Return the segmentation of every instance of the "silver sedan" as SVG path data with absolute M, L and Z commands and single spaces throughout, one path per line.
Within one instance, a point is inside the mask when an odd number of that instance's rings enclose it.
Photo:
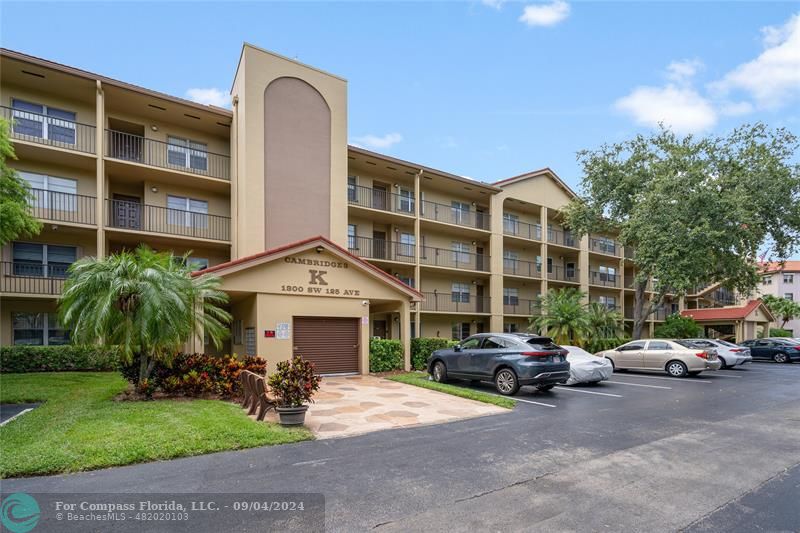
M 602 357 L 593 355 L 579 347 L 573 346 L 561 346 L 568 351 L 567 360 L 570 364 L 570 376 L 565 385 L 574 385 L 584 383 L 596 383 L 610 378 L 613 372 L 613 366 L 610 361 Z

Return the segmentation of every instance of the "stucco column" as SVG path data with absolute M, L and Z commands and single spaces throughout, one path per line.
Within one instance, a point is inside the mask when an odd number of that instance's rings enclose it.
M 405 371 L 411 371 L 411 339 L 410 322 L 411 324 L 410 302 L 405 299 L 402 303 L 400 311 L 400 333 L 404 356 L 404 367 Z
M 96 242 L 96 258 L 104 258 L 106 254 L 105 245 L 105 225 L 106 221 L 104 215 L 106 204 L 105 200 L 106 194 L 104 164 L 104 156 L 105 152 L 104 145 L 105 118 L 104 105 L 104 93 L 101 81 L 97 79 L 96 84 L 96 136 L 95 145 L 97 158 L 96 161 L 96 190 L 95 221 L 97 225 Z
M 581 237 L 580 241 L 579 258 L 578 263 L 579 273 L 580 289 L 584 294 L 582 299 L 584 303 L 588 303 L 590 299 L 589 294 L 590 267 L 589 254 L 589 235 L 587 234 Z
M 415 249 L 414 276 L 415 288 L 421 291 L 421 270 L 420 266 L 421 248 L 420 220 L 421 200 L 421 178 L 423 171 L 421 170 L 415 174 L 414 183 L 414 217 L 414 235 Z M 421 323 L 421 310 L 422 302 L 417 302 L 415 306 L 415 316 L 416 336 L 421 337 L 422 328 Z
M 239 222 L 238 187 L 238 152 L 237 148 L 238 130 L 238 97 L 231 98 L 233 116 L 230 131 L 230 166 L 229 172 L 231 183 L 230 197 L 231 201 L 231 215 L 230 219 L 231 227 L 231 241 L 230 256 L 231 260 L 239 258 L 238 235 Z
M 491 314 L 489 328 L 491 332 L 503 332 L 503 292 L 504 286 L 503 263 L 504 248 L 503 225 L 503 212 L 504 194 L 494 194 L 490 200 L 490 227 L 491 231 L 490 240 L 490 285 L 489 289 L 490 299 L 490 310 Z
M 541 236 L 542 242 L 540 251 L 542 272 L 541 273 L 542 278 L 540 291 L 540 295 L 543 296 L 548 292 L 549 288 L 547 266 L 547 260 L 549 252 L 548 247 L 548 229 L 549 225 L 548 220 L 548 208 L 544 207 L 541 207 L 540 214 Z M 543 335 L 547 334 L 546 329 L 539 332 Z

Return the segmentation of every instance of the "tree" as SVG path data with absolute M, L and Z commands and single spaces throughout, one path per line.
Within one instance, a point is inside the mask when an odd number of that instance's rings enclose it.
M 800 317 L 800 303 L 784 298 L 771 295 L 766 295 L 762 297 L 762 301 L 776 318 L 782 321 L 779 329 L 783 329 L 790 320 Z
M 574 288 L 550 290 L 544 296 L 539 298 L 540 302 L 541 315 L 529 317 L 529 330 L 535 329 L 544 330 L 559 344 L 582 344 L 584 338 L 590 334 L 590 326 L 585 305 L 583 301 L 585 294 Z
M 726 137 L 696 138 L 692 136 L 680 137 L 662 127 L 653 134 L 577 153 L 584 171 L 580 195 L 563 210 L 564 220 L 574 233 L 584 235 L 590 232 L 617 232 L 622 245 L 635 249 L 633 263 L 637 272 L 634 280 L 633 339 L 640 338 L 647 318 L 662 304 L 667 294 L 684 295 L 698 285 L 716 282 L 744 294 L 752 293 L 758 281 L 759 250 L 767 248 L 770 256 L 781 260 L 793 254 L 800 241 L 800 165 L 792 163 L 798 144 L 797 137 L 784 129 L 771 130 L 761 123 L 739 127 Z M 653 296 L 647 293 L 647 279 L 654 279 Z
M 586 308 L 587 318 L 589 326 L 589 330 L 593 336 L 604 339 L 615 338 L 622 335 L 621 326 L 623 319 L 621 314 L 617 310 L 612 310 L 597 302 L 590 302 Z
M 14 149 L 9 138 L 9 124 L 5 119 L 0 119 L 0 246 L 4 245 L 20 236 L 39 234 L 43 225 L 31 214 L 30 203 L 32 197 L 28 183 L 18 175 L 16 171 L 7 164 L 7 159 L 16 159 Z
M 666 317 L 664 322 L 655 328 L 654 332 L 655 338 L 672 338 L 676 339 L 701 337 L 703 333 L 703 328 L 695 320 L 690 317 L 684 317 L 676 313 Z
M 118 347 L 123 363 L 130 364 L 139 361 L 139 387 L 143 385 L 150 374 L 156 361 L 168 363 L 181 346 L 195 335 L 203 333 L 219 348 L 228 332 L 226 325 L 232 320 L 230 314 L 220 307 L 228 301 L 227 295 L 218 289 L 222 281 L 214 275 L 190 276 L 190 268 L 170 254 L 154 252 L 143 245 L 132 252 L 123 252 L 101 259 L 90 257 L 81 259 L 71 265 L 59 305 L 60 317 L 63 324 L 71 329 L 71 335 L 74 342 L 90 344 L 99 342 Z

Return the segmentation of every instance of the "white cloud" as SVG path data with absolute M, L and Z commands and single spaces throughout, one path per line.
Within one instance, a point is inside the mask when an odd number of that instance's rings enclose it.
M 630 115 L 639 124 L 649 126 L 655 126 L 662 122 L 678 133 L 690 133 L 706 131 L 714 126 L 717 121 L 717 113 L 711 103 L 691 87 L 680 87 L 673 84 L 669 84 L 663 87 L 639 86 L 628 95 L 617 100 L 615 105 L 617 109 Z
M 740 65 L 728 73 L 720 80 L 709 85 L 710 89 L 724 96 L 735 91 L 741 91 L 752 97 L 758 107 L 766 109 L 776 109 L 800 96 L 800 13 L 792 16 L 783 26 L 762 28 L 764 50 L 756 59 Z
M 754 107 L 751 103 L 746 101 L 734 102 L 725 101 L 719 104 L 719 110 L 720 114 L 728 116 L 739 116 L 748 114 L 754 111 Z
M 498 10 L 502 8 L 503 4 L 505 4 L 507 0 L 481 0 L 481 3 L 484 5 Z
M 354 144 L 370 148 L 379 148 L 383 149 L 388 148 L 402 141 L 404 137 L 399 133 L 394 132 L 392 133 L 388 133 L 382 136 L 378 136 L 370 134 L 354 138 Z
M 529 26 L 552 26 L 566 19 L 570 13 L 570 5 L 566 2 L 562 0 L 555 0 L 551 3 L 547 4 L 533 4 L 525 7 L 519 20 Z
M 704 66 L 703 62 L 698 59 L 685 59 L 683 60 L 671 62 L 667 67 L 666 77 L 670 80 L 677 83 L 688 83 Z
M 186 98 L 195 102 L 206 105 L 211 105 L 224 108 L 230 108 L 230 97 L 227 92 L 216 88 L 192 88 L 186 91 Z

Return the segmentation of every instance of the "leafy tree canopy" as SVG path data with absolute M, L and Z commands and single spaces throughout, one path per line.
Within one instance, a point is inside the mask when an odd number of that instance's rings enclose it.
M 8 166 L 7 161 L 16 158 L 13 147 L 9 139 L 9 125 L 6 120 L 0 119 L 0 247 L 20 236 L 39 234 L 42 224 L 32 216 L 29 202 L 31 195 L 28 183 L 19 176 L 14 169 Z
M 700 337 L 703 336 L 703 328 L 696 321 L 689 317 L 684 317 L 677 313 L 667 317 L 665 322 L 656 327 L 654 332 L 655 338 L 671 338 L 675 339 Z

